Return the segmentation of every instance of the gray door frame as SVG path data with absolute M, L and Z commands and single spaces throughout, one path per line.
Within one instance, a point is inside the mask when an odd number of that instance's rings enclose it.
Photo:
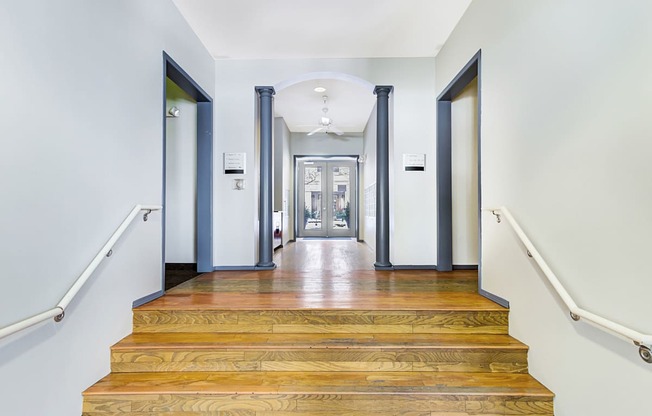
M 504 306 L 509 306 L 507 301 L 482 289 L 482 244 L 482 221 L 481 217 L 482 197 L 481 188 L 482 184 L 481 177 L 481 111 L 482 105 L 481 100 L 482 92 L 481 50 L 479 50 L 460 71 L 437 98 L 437 142 L 436 146 L 437 172 L 437 271 L 450 271 L 454 269 L 452 257 L 452 241 L 453 237 L 452 224 L 452 102 L 462 91 L 468 85 L 477 77 L 478 91 L 477 104 L 478 126 L 477 136 L 478 148 L 478 243 L 478 261 L 479 293 L 484 296 Z
M 164 295 L 165 281 L 165 261 L 166 211 L 165 207 L 166 195 L 166 99 L 167 95 L 166 78 L 170 79 L 197 102 L 197 207 L 196 218 L 197 240 L 197 272 L 204 272 L 213 271 L 213 140 L 213 99 L 193 79 L 189 74 L 163 50 L 162 97 L 162 202 L 162 263 L 161 290 L 135 301 L 133 306 L 138 306 Z
M 339 159 L 348 160 L 355 163 L 356 176 L 355 181 L 355 185 L 356 191 L 352 197 L 355 202 L 355 213 L 356 219 L 354 229 L 354 234 L 351 238 L 359 239 L 359 219 L 360 214 L 359 210 L 360 204 L 359 205 L 360 168 L 359 155 L 294 155 L 293 159 L 294 185 L 294 222 L 293 226 L 295 239 L 304 237 L 299 237 L 300 225 L 300 220 L 303 216 L 298 215 L 299 210 L 304 208 L 299 203 L 299 176 L 297 173 L 301 159 L 319 159 L 327 162 L 332 159 L 335 160 Z M 320 238 L 329 238 L 327 237 L 317 237 Z
M 295 197 L 298 208 L 295 212 L 295 226 L 298 232 L 296 235 L 300 238 L 312 237 L 323 238 L 341 237 L 350 238 L 358 237 L 358 195 L 359 174 L 357 157 L 323 157 L 304 157 L 295 159 L 295 168 L 296 176 Z M 318 231 L 306 230 L 301 225 L 304 219 L 305 194 L 304 189 L 305 183 L 301 180 L 304 176 L 306 162 L 323 167 L 322 172 L 321 190 L 322 194 L 321 221 L 322 227 Z M 333 174 L 330 168 L 339 163 L 343 166 L 350 167 L 353 171 L 353 176 L 350 180 L 350 216 L 349 227 L 345 230 L 339 230 L 333 227 L 333 206 L 331 198 Z

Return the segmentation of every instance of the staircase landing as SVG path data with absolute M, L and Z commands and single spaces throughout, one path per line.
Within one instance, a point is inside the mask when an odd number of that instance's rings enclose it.
M 197 277 L 168 292 L 164 297 L 134 309 L 134 333 L 116 344 L 111 351 L 112 373 L 84 392 L 84 416 L 132 415 L 137 416 L 326 416 L 525 415 L 548 416 L 553 415 L 552 394 L 527 373 L 527 347 L 507 334 L 508 310 L 477 294 L 477 272 L 438 273 L 433 271 L 279 271 L 217 272 Z

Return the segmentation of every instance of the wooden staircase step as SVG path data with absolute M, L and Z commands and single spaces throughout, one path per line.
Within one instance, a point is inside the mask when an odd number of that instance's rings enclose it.
M 354 279 L 350 278 L 351 273 L 347 272 L 323 270 L 315 271 L 300 271 L 294 270 L 290 272 L 277 269 L 269 274 L 263 275 L 258 271 L 223 271 L 216 274 L 209 273 L 205 274 L 174 288 L 166 293 L 171 295 L 203 292 L 216 293 L 265 293 L 302 292 L 309 288 L 317 288 L 323 292 L 322 288 L 336 288 L 344 285 L 351 291 L 356 293 L 369 292 L 395 292 L 410 293 L 462 292 L 477 293 L 478 285 L 477 271 L 455 271 L 453 275 L 425 273 L 421 270 L 399 270 L 388 272 L 381 276 L 376 270 L 356 270 Z
M 527 346 L 506 335 L 434 334 L 225 334 L 200 333 L 145 333 L 128 336 L 112 348 L 112 372 L 184 371 L 454 371 L 477 372 L 527 372 Z
M 213 309 L 230 310 L 301 310 L 305 309 L 322 310 L 411 310 L 415 311 L 460 310 L 479 310 L 507 311 L 503 307 L 475 293 L 461 292 L 377 292 L 319 291 L 313 292 L 299 292 L 245 293 L 235 292 L 193 292 L 171 293 L 139 307 L 135 311 L 150 310 L 209 310 Z
M 134 333 L 153 332 L 212 332 L 235 333 L 360 333 L 367 334 L 390 333 L 410 334 L 415 333 L 464 333 L 487 334 L 506 334 L 508 330 L 508 311 L 504 309 L 482 310 L 475 309 L 431 310 L 296 310 L 273 310 L 165 309 L 157 310 L 136 308 L 133 314 Z
M 184 373 L 115 373 L 104 378 L 84 392 L 83 414 L 87 416 L 126 415 L 186 415 L 193 414 L 294 416 L 321 415 L 396 415 L 449 414 L 457 416 L 466 415 L 503 415 L 508 414 L 549 416 L 553 414 L 552 393 L 527 374 L 488 373 L 358 372 L 343 373 L 305 372 L 190 372 Z

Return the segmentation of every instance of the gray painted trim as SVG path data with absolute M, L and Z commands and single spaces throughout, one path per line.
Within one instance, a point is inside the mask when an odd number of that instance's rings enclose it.
M 206 102 L 197 102 L 197 109 L 197 209 L 197 225 L 196 229 L 197 235 L 197 272 L 210 272 L 213 267 L 213 134 L 213 104 Z
M 453 265 L 452 268 L 452 270 L 478 270 L 480 266 L 476 265 Z
M 452 136 L 452 118 L 451 102 L 476 76 L 479 82 L 481 75 L 478 71 L 482 51 L 478 51 L 454 78 L 439 96 L 437 100 L 437 141 L 436 145 L 437 151 L 437 225 L 437 263 L 440 271 L 453 271 L 452 256 L 452 238 L 452 158 L 451 146 Z M 478 148 L 480 148 L 480 135 L 481 129 L 480 118 L 478 118 Z M 478 195 L 481 191 L 480 169 L 478 169 Z M 479 240 L 481 237 L 481 229 L 479 229 Z M 478 153 L 478 162 L 482 156 Z M 477 96 L 481 95 L 480 88 Z
M 375 264 L 374 265 L 374 269 L 377 271 L 391 271 L 395 270 L 394 266 L 393 265 L 387 266 L 382 266 Z
M 482 289 L 482 257 L 483 253 L 482 248 L 482 238 L 483 234 L 482 225 L 482 183 L 481 179 L 482 165 L 482 143 L 481 136 L 482 114 L 482 68 L 481 49 L 476 53 L 477 59 L 477 87 L 478 91 L 477 102 L 477 117 L 478 121 L 477 138 L 477 150 L 478 176 L 477 180 L 478 186 L 478 253 L 478 284 L 479 290 L 500 300 L 508 305 L 508 302 L 499 297 L 493 295 L 487 292 Z M 504 306 L 502 303 L 498 302 L 500 304 Z
M 375 270 L 389 270 L 392 266 L 390 259 L 390 226 L 389 203 L 389 95 L 393 90 L 393 86 L 383 85 L 375 87 L 374 93 L 377 97 L 377 123 L 376 156 L 376 261 L 374 264 Z
M 277 268 L 276 264 L 272 263 L 272 265 L 270 266 L 258 266 L 258 265 L 254 267 L 254 270 L 273 270 Z
M 436 145 L 437 175 L 436 189 L 437 193 L 437 264 L 440 271 L 452 271 L 452 225 L 452 162 L 451 139 L 452 130 L 451 121 L 451 101 L 437 101 L 437 141 Z
M 345 241 L 358 240 L 354 237 L 342 236 L 332 236 L 328 237 L 318 236 L 307 236 L 303 237 L 299 237 L 299 239 L 304 240 L 340 240 Z
M 477 138 L 478 146 L 478 207 L 482 208 L 482 192 L 481 169 L 482 159 L 481 155 L 482 147 L 481 133 L 482 119 L 482 53 L 480 49 L 469 61 L 449 84 L 439 96 L 437 100 L 437 162 L 438 166 L 437 175 L 438 193 L 438 265 L 441 271 L 450 264 L 451 270 L 458 266 L 452 266 L 452 196 L 449 204 L 445 186 L 451 182 L 451 166 L 440 166 L 440 162 L 446 165 L 446 157 L 450 158 L 451 132 L 451 112 L 450 107 L 451 101 L 477 76 L 478 88 L 478 102 L 477 106 L 478 124 Z M 510 304 L 505 300 L 482 289 L 482 225 L 481 210 L 478 209 L 478 236 L 479 254 L 478 277 L 479 294 L 480 294 L 506 307 Z M 440 247 L 444 244 L 448 244 L 450 250 Z M 441 252 L 444 257 L 439 257 Z
M 306 158 L 321 158 L 326 160 L 331 159 L 351 159 L 356 161 L 357 166 L 356 177 L 357 181 L 356 198 L 357 199 L 356 208 L 357 214 L 355 236 L 345 238 L 355 238 L 360 242 L 364 240 L 359 240 L 360 208 L 360 199 L 359 201 L 361 170 L 359 160 L 360 155 L 294 155 L 293 160 L 294 195 L 294 219 L 293 226 L 295 238 L 310 238 L 308 237 L 297 237 L 299 233 L 299 217 L 296 213 L 299 211 L 298 198 L 299 187 L 297 171 L 299 159 Z M 330 239 L 334 237 L 316 237 L 321 239 L 326 238 Z M 291 242 L 295 242 L 297 240 L 290 240 Z
M 397 270 L 438 270 L 437 265 L 393 265 L 394 269 Z
M 214 266 L 212 271 L 251 271 L 256 270 L 256 266 Z
M 479 75 L 479 63 L 481 59 L 481 50 L 479 50 L 467 63 L 453 79 L 438 97 L 436 101 L 452 101 L 475 77 Z
M 178 86 L 192 97 L 198 102 L 211 102 L 213 101 L 210 95 L 203 90 L 199 84 L 195 82 L 193 78 L 163 50 L 164 64 L 164 72 L 166 76 L 175 82 Z
M 132 305 L 133 308 L 140 306 L 144 304 L 152 301 L 164 295 L 166 293 L 165 292 L 162 288 L 161 290 L 140 298 L 134 301 Z
M 162 203 L 163 207 L 162 214 L 162 287 L 165 288 L 165 239 L 166 233 L 165 226 L 166 212 L 165 208 L 166 194 L 166 116 L 166 77 L 171 80 L 197 101 L 197 224 L 197 271 L 202 272 L 212 271 L 213 263 L 213 126 L 213 105 L 212 98 L 163 50 L 163 109 L 162 113 L 163 133 L 163 160 Z
M 509 308 L 509 302 L 506 300 L 485 290 L 481 288 L 478 289 L 478 294 L 506 308 Z

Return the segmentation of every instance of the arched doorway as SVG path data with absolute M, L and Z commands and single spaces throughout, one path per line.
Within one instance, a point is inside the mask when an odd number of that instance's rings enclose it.
M 319 131 L 325 144 L 337 140 L 336 135 L 341 137 L 348 128 L 341 125 L 344 113 L 330 112 L 332 107 L 325 104 L 337 100 L 337 95 L 323 86 L 328 83 L 332 85 L 345 84 L 366 96 L 368 105 L 362 127 L 358 126 L 356 130 L 361 136 L 367 124 L 373 124 L 374 163 L 373 175 L 374 189 L 379 190 L 373 195 L 368 194 L 364 181 L 356 198 L 372 198 L 376 208 L 373 219 L 377 260 L 375 264 L 376 268 L 391 268 L 389 261 L 389 150 L 388 140 L 389 132 L 388 100 L 393 87 L 377 86 L 368 81 L 349 74 L 334 72 L 313 72 L 300 75 L 280 82 L 273 86 L 255 87 L 259 95 L 257 117 L 260 145 L 260 179 L 259 268 L 271 268 L 275 267 L 272 261 L 272 236 L 275 226 L 273 222 L 274 208 L 282 208 L 291 215 L 291 222 L 296 233 L 301 210 L 294 196 L 287 193 L 287 179 L 284 187 L 278 180 L 274 185 L 271 179 L 280 164 L 292 163 L 291 173 L 295 175 L 294 156 L 314 156 L 353 155 L 357 157 L 358 163 L 366 159 L 364 151 L 339 151 L 319 154 L 312 151 L 296 151 L 283 163 L 278 163 L 274 158 L 274 149 L 278 147 L 279 135 L 274 124 L 274 114 L 265 114 L 274 112 L 274 101 L 280 96 L 291 95 L 297 96 L 299 90 L 307 91 L 319 106 L 305 105 L 306 109 L 313 108 L 312 116 L 317 120 L 321 114 L 321 123 L 316 125 L 306 122 L 302 123 L 294 120 L 289 123 L 293 132 L 312 135 Z M 329 199 L 325 198 L 321 209 L 327 212 Z M 359 206 L 363 207 L 367 201 L 361 200 Z M 346 107 L 346 100 L 341 100 L 340 104 Z M 334 121 L 338 123 L 336 128 L 332 128 Z M 342 220 L 329 222 L 340 224 Z M 276 151 L 276 157 L 282 152 Z M 275 93 L 277 98 L 271 99 Z M 370 115 L 374 120 L 370 123 Z M 354 98 L 347 101 L 355 102 Z M 365 168 L 365 172 L 372 171 Z

